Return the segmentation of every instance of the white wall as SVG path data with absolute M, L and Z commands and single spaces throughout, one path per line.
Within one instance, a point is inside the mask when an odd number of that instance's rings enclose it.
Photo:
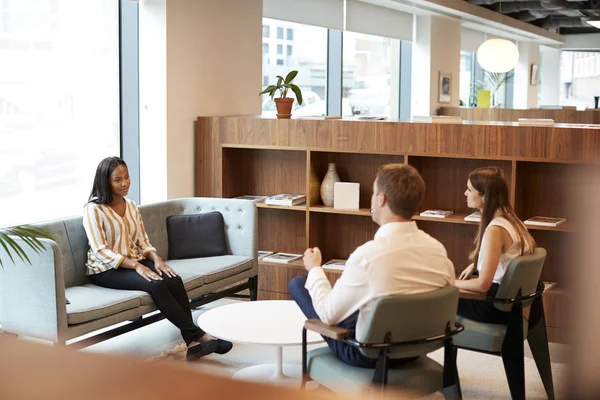
M 534 108 L 538 106 L 537 101 L 537 97 L 538 85 L 534 86 L 530 85 L 530 81 L 531 65 L 536 63 L 539 67 L 539 45 L 536 43 L 522 41 L 518 43 L 519 53 L 519 61 L 514 71 L 514 93 L 513 108 L 520 109 Z
M 579 49 L 583 50 L 584 49 L 600 50 L 600 33 L 594 33 L 592 34 L 584 34 L 570 35 L 566 35 L 566 41 L 563 47 L 563 49 L 575 50 Z
M 425 116 L 430 115 L 430 93 L 431 81 L 430 77 L 431 31 L 431 18 L 426 16 L 414 16 L 413 29 L 412 59 L 411 72 L 411 114 L 414 116 Z
M 545 46 L 540 46 L 540 76 L 541 86 L 540 105 L 559 105 L 560 89 L 560 49 L 557 49 Z
M 141 164 L 142 184 L 142 201 L 195 196 L 195 122 L 197 117 L 203 115 L 224 115 L 261 114 L 260 98 L 262 58 L 261 53 L 263 0 L 187 0 L 167 1 L 164 8 L 165 0 L 145 0 L 140 8 L 140 25 L 143 20 L 166 20 L 166 28 L 161 33 L 166 36 L 166 56 L 163 63 L 160 45 L 156 54 L 148 54 L 154 43 L 161 44 L 165 39 L 140 35 L 140 42 L 144 42 L 145 52 L 140 51 L 140 71 L 149 70 L 140 77 L 141 127 L 141 141 L 140 146 L 143 151 Z M 166 179 L 154 179 L 159 168 L 166 173 Z M 166 124 L 153 124 L 158 119 L 157 115 L 166 115 Z M 166 98 L 159 89 L 166 81 Z M 153 3 L 160 3 L 162 7 L 149 7 Z M 146 104 L 156 104 L 153 108 L 145 109 Z M 167 99 L 163 105 L 162 98 Z

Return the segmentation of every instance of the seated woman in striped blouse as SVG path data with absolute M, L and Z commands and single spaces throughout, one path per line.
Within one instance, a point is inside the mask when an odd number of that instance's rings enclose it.
M 108 288 L 126 290 L 139 290 L 149 293 L 157 307 L 167 319 L 179 328 L 187 346 L 187 360 L 194 360 L 214 352 L 221 354 L 227 353 L 233 346 L 230 342 L 212 338 L 193 323 L 189 301 L 182 280 L 173 269 L 164 262 L 149 242 L 139 210 L 134 202 L 125 198 L 128 193 L 130 182 L 127 165 L 118 157 L 108 157 L 101 161 L 97 168 L 93 186 L 88 203 L 84 207 L 83 223 L 90 246 L 86 263 L 87 273 L 94 284 Z

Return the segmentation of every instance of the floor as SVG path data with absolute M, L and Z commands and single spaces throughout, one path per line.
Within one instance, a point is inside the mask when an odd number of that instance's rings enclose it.
M 273 362 L 275 355 L 275 348 L 235 344 L 231 352 L 225 355 L 210 355 L 197 362 L 186 362 L 179 331 L 165 319 L 153 324 L 93 345 L 82 350 L 83 351 L 110 354 L 125 354 L 143 358 L 149 362 L 162 362 L 177 363 L 198 371 L 227 376 L 231 376 L 240 369 L 253 365 Z M 468 351 L 459 351 L 458 366 L 464 399 L 509 399 L 510 395 L 501 359 L 502 358 Z M 569 346 L 551 343 L 551 359 L 557 398 L 565 398 L 566 380 L 568 369 L 566 362 L 569 351 Z M 527 399 L 543 399 L 547 398 L 528 346 L 526 346 L 526 358 L 525 362 Z M 300 346 L 284 348 L 284 362 L 301 364 Z M 203 312 L 208 309 L 240 300 L 222 299 L 193 311 L 194 321 Z M 443 352 L 439 350 L 428 356 L 439 362 L 443 363 Z

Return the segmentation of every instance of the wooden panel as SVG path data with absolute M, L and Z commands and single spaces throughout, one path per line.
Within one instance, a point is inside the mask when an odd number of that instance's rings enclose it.
M 266 291 L 287 294 L 289 293 L 288 288 L 289 283 L 294 277 L 307 275 L 307 273 L 301 261 L 288 264 L 279 264 L 259 262 L 258 285 L 259 291 Z M 341 275 L 341 272 L 328 270 L 326 271 L 326 275 L 331 284 L 333 285 Z
M 257 296 L 257 300 L 293 300 L 291 296 L 289 294 L 273 292 L 261 290 L 259 290 Z
M 390 163 L 404 163 L 404 157 L 400 155 L 381 155 L 327 152 L 311 152 L 311 167 L 319 181 L 321 183 L 327 172 L 329 163 L 334 163 L 336 166 L 336 170 L 342 182 L 356 182 L 360 184 L 360 189 L 359 208 L 370 208 L 370 203 L 373 187 L 373 183 L 376 176 L 377 172 L 381 166 Z
M 306 190 L 306 152 L 302 151 L 270 150 L 223 148 L 223 197 L 234 197 L 247 194 L 262 195 L 274 195 L 280 193 L 299 193 L 304 194 Z
M 483 108 L 446 107 L 439 108 L 439 115 L 460 116 L 465 120 L 482 121 L 505 121 L 516 122 L 520 118 L 537 118 L 552 119 L 557 123 L 597 124 L 600 124 L 600 112 L 593 110 L 587 110 L 583 111 L 571 110 L 521 109 Z
M 547 329 L 548 341 L 551 342 L 566 344 L 570 344 L 567 333 L 567 329 L 547 326 Z
M 543 296 L 543 300 L 546 323 L 547 326 L 563 328 L 569 326 L 568 310 L 569 310 L 568 294 L 563 290 L 552 289 L 545 292 Z
M 442 243 L 447 250 L 448 256 L 453 263 L 457 276 L 470 264 L 468 257 L 470 253 L 474 248 L 473 241 L 477 231 L 477 225 L 453 224 L 448 224 L 425 221 L 417 221 L 418 227 Z
M 306 235 L 305 213 L 296 211 L 291 211 L 283 210 L 258 208 L 258 246 L 260 250 L 301 254 L 305 251 Z
M 378 227 L 370 218 L 362 216 L 319 213 L 314 213 L 310 212 L 310 224 L 309 247 L 318 247 L 322 250 L 324 260 L 337 259 L 347 259 L 350 254 L 359 246 L 373 239 L 375 233 Z
M 469 214 L 475 211 L 468 208 L 464 194 L 469 174 L 476 168 L 488 166 L 495 166 L 503 169 L 508 182 L 510 185 L 512 170 L 512 163 L 508 161 L 469 159 L 440 158 L 411 156 L 409 159 L 409 164 L 413 165 L 420 173 L 424 180 L 426 185 L 426 193 L 421 208 L 423 210 L 434 208 L 453 210 L 455 213 L 464 214 Z
M 539 247 L 543 247 L 547 251 L 547 255 L 541 275 L 541 279 L 545 281 L 558 282 L 561 287 L 569 287 L 569 279 L 572 272 L 571 267 L 576 259 L 574 255 L 575 248 L 574 246 L 576 237 L 571 233 L 536 230 L 529 231 Z

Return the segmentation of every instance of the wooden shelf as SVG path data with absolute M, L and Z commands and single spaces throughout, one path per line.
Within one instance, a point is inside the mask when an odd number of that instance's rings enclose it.
M 371 217 L 370 209 L 365 208 L 361 208 L 357 210 L 335 209 L 333 207 L 329 207 L 324 205 L 316 205 L 309 208 L 310 212 L 327 213 L 334 214 L 349 215 L 366 216 Z
M 299 205 L 295 206 L 284 206 L 272 205 L 268 205 L 264 203 L 256 203 L 257 208 L 266 209 L 288 210 L 291 211 L 306 211 L 306 204 Z
M 526 224 L 525 225 L 528 229 L 529 230 L 542 230 L 546 231 L 565 232 L 575 232 L 576 230 L 573 224 L 569 224 L 569 222 L 563 222 L 565 223 L 559 225 L 555 227 L 545 226 L 532 225 Z
M 463 220 L 468 214 L 455 213 L 457 214 L 452 214 L 444 218 L 426 217 L 418 215 L 413 216 L 413 219 L 419 221 L 425 221 L 445 223 L 460 224 L 473 225 L 477 225 L 479 222 L 474 222 Z

